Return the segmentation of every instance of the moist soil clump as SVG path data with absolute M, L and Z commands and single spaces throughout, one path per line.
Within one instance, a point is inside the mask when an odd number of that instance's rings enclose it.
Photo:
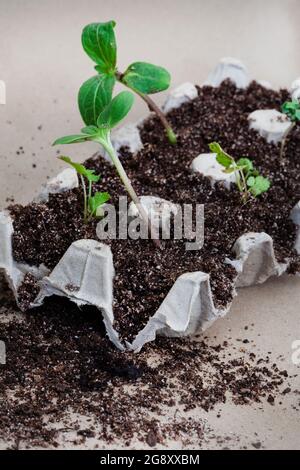
M 134 156 L 126 149 L 121 150 L 121 159 L 138 194 L 158 196 L 179 204 L 190 203 L 204 204 L 205 220 L 205 236 L 203 248 L 199 251 L 185 251 L 185 240 L 164 240 L 162 250 L 156 249 L 150 240 L 107 240 L 112 249 L 116 274 L 114 281 L 114 306 L 115 326 L 122 339 L 132 340 L 158 308 L 179 275 L 187 272 L 202 271 L 209 273 L 216 307 L 225 308 L 233 297 L 233 281 L 236 274 L 233 268 L 225 264 L 225 258 L 233 258 L 232 247 L 237 238 L 248 232 L 265 232 L 273 238 L 275 253 L 279 262 L 290 261 L 289 272 L 295 273 L 300 271 L 300 261 L 293 247 L 296 236 L 296 228 L 290 219 L 290 212 L 300 198 L 300 126 L 296 125 L 288 140 L 284 160 L 279 159 L 280 146 L 268 143 L 254 131 L 249 129 L 248 116 L 253 110 L 273 108 L 280 110 L 280 106 L 288 97 L 287 90 L 275 91 L 266 89 L 253 81 L 246 90 L 237 89 L 230 81 L 225 81 L 218 89 L 206 86 L 198 89 L 198 98 L 168 113 L 168 117 L 178 136 L 178 146 L 169 145 L 157 117 L 150 116 L 140 127 L 144 148 Z M 15 259 L 33 265 L 45 264 L 49 269 L 53 269 L 72 242 L 81 238 L 96 238 L 96 220 L 84 226 L 82 218 L 82 189 L 75 189 L 66 193 L 50 195 L 48 202 L 40 204 L 33 203 L 23 207 L 19 205 L 9 206 L 14 220 L 13 251 Z M 207 179 L 190 171 L 190 163 L 199 153 L 208 153 L 208 143 L 218 141 L 226 151 L 236 157 L 249 157 L 262 175 L 270 179 L 271 187 L 268 192 L 244 204 L 234 184 L 229 191 L 217 183 L 213 189 Z M 102 175 L 100 183 L 95 185 L 95 189 L 109 192 L 116 205 L 118 196 L 125 194 L 114 168 L 99 155 L 86 161 L 86 165 Z M 20 303 L 25 309 L 33 298 L 27 290 L 35 291 L 32 282 L 27 282 L 28 288 L 23 288 Z
M 0 364 L 0 418 L 1 422 L 0 437 L 9 448 L 58 447 L 62 442 L 80 445 L 92 438 L 102 442 L 129 446 L 134 438 L 151 447 L 165 443 L 171 438 L 185 445 L 193 444 L 197 449 L 207 437 L 207 429 L 202 419 L 196 417 L 197 409 L 208 411 L 216 408 L 220 417 L 219 407 L 227 401 L 246 406 L 263 403 L 271 407 L 282 393 L 287 394 L 288 379 L 286 371 L 281 371 L 269 357 L 258 357 L 252 352 L 240 352 L 239 346 L 231 357 L 228 349 L 234 340 L 214 345 L 206 341 L 192 341 L 162 338 L 146 346 L 140 354 L 122 353 L 116 351 L 106 336 L 98 314 L 93 309 L 85 307 L 81 310 L 67 300 L 54 297 L 46 300 L 45 304 L 34 311 L 22 314 L 17 311 L 10 293 L 8 292 L 0 301 L 0 339 L 6 343 L 6 364 Z

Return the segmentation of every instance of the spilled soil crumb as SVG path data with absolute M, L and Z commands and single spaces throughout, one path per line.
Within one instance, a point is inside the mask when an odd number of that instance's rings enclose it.
M 67 300 L 54 297 L 47 300 L 44 306 L 25 314 L 19 314 L 9 293 L 0 302 L 0 340 L 5 340 L 7 363 L 0 365 L 0 438 L 6 440 L 9 448 L 56 447 L 62 442 L 80 445 L 91 439 L 109 444 L 130 446 L 134 440 L 151 447 L 166 444 L 168 440 L 175 440 L 185 446 L 192 445 L 200 448 L 207 435 L 205 420 L 197 419 L 197 410 L 216 410 L 221 417 L 220 406 L 228 400 L 238 405 L 250 406 L 261 402 L 272 405 L 280 396 L 288 393 L 288 374 L 271 361 L 269 357 L 258 357 L 252 352 L 235 352 L 233 357 L 228 354 L 231 344 L 226 341 L 221 344 L 214 345 L 202 340 L 197 341 L 161 338 L 146 346 L 140 354 L 124 353 L 116 351 L 105 335 L 100 314 L 89 308 L 79 309 Z

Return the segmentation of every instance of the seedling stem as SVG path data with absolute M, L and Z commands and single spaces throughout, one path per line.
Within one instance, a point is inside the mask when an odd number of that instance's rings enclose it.
M 122 80 L 124 74 L 120 73 L 121 72 L 116 72 L 116 77 L 118 81 L 137 94 L 140 98 L 144 100 L 148 107 L 150 111 L 154 112 L 157 115 L 165 129 L 169 142 L 174 145 L 177 143 L 177 138 L 170 124 L 165 115 L 162 111 L 156 104 L 149 95 L 142 93 L 137 90 L 130 87 Z
M 132 200 L 136 206 L 139 212 L 142 219 L 149 229 L 150 234 L 156 246 L 160 248 L 159 236 L 156 232 L 149 219 L 148 215 L 140 201 L 132 185 L 130 180 L 127 175 L 122 164 L 117 155 L 109 137 L 104 140 L 99 138 L 98 142 L 102 145 L 109 155 L 115 167 L 124 186 Z
M 87 223 L 87 217 L 88 219 L 87 212 L 87 197 L 86 184 L 83 175 L 80 175 L 80 178 L 82 186 L 83 191 L 84 203 L 84 223 Z

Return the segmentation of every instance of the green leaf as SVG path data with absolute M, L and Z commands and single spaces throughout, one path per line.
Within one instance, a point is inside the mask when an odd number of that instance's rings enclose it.
M 115 23 L 113 20 L 105 23 L 93 23 L 88 25 L 83 29 L 82 36 L 82 44 L 83 48 L 90 58 L 98 65 L 97 70 L 105 73 L 110 72 L 115 70 L 117 53 L 116 41 L 114 31 Z
M 100 129 L 109 130 L 116 126 L 128 113 L 133 105 L 134 97 L 132 93 L 128 91 L 124 91 L 119 93 L 102 112 L 98 117 L 97 124 Z
M 78 100 L 79 109 L 83 120 L 86 125 L 96 125 L 98 116 L 102 111 L 110 102 L 112 98 L 113 89 L 115 84 L 115 77 L 106 74 L 102 74 L 93 77 L 83 83 L 79 91 Z
M 250 187 L 254 186 L 255 182 L 255 178 L 254 176 L 250 176 L 247 180 L 247 184 L 249 188 Z
M 217 153 L 222 153 L 223 151 L 219 143 L 215 142 L 211 142 L 213 143 L 209 143 L 209 150 L 210 148 L 211 152 L 215 153 L 219 154 Z
M 291 121 L 295 121 L 300 120 L 300 104 L 298 101 L 294 100 L 295 101 L 288 101 L 283 104 L 281 110 L 282 108 L 282 112 L 286 114 L 290 119 Z
M 95 175 L 95 170 L 84 169 L 86 170 L 84 176 L 89 180 L 87 181 L 94 182 L 98 182 L 100 179 L 100 175 Z
M 256 197 L 265 192 L 270 188 L 271 184 L 268 178 L 266 178 L 262 176 L 257 176 L 256 178 L 255 176 L 255 181 L 253 185 L 250 187 L 250 191 L 253 196 Z M 247 183 L 248 185 L 248 180 Z
M 64 156 L 60 156 L 59 159 L 67 163 L 74 168 L 77 172 L 79 174 L 87 178 L 89 181 L 94 182 L 98 182 L 100 178 L 100 176 L 99 175 L 95 175 L 95 170 L 86 169 L 85 166 L 79 163 L 74 162 L 69 158 L 71 157 Z
M 92 125 L 85 127 L 81 129 L 81 132 L 84 134 L 92 135 L 93 136 L 98 133 L 98 127 L 93 125 Z
M 85 169 L 84 165 L 83 165 L 79 163 L 74 162 L 69 158 L 71 157 L 64 156 L 60 156 L 59 159 L 67 163 L 74 168 L 77 172 L 79 174 L 84 176 L 85 174 L 86 169 Z
M 213 142 L 209 144 L 209 149 L 210 147 L 211 152 L 217 154 L 216 159 L 218 162 L 219 163 L 226 168 L 229 168 L 232 164 L 234 161 L 232 157 L 225 152 L 217 142 Z
M 232 164 L 232 160 L 228 155 L 221 153 L 222 154 L 217 154 L 216 160 L 217 160 L 219 164 L 220 164 L 226 168 L 230 168 L 230 167 Z
M 93 196 L 89 198 L 89 207 L 91 214 L 94 214 L 97 210 L 100 207 L 110 199 L 110 195 L 106 192 L 96 192 Z
M 128 67 L 124 74 L 121 81 L 129 87 L 141 93 L 146 94 L 153 94 L 165 90 L 170 86 L 170 82 L 171 78 L 169 72 L 162 67 L 157 66 L 149 63 L 143 62 L 135 62 Z
M 76 134 L 74 135 L 70 135 L 59 138 L 53 143 L 53 145 L 57 145 L 68 144 L 79 143 L 91 140 L 91 135 L 87 134 Z
M 251 160 L 247 158 L 241 158 L 237 161 L 237 165 L 242 169 L 243 169 L 244 173 L 248 174 L 248 173 L 253 171 L 254 169 L 253 164 Z

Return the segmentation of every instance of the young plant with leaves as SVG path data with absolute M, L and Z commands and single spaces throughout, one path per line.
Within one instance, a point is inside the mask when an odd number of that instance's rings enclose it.
M 220 165 L 224 166 L 224 173 L 235 173 L 236 184 L 239 190 L 242 194 L 243 200 L 247 200 L 250 195 L 256 198 L 256 197 L 265 192 L 270 188 L 270 181 L 259 174 L 258 170 L 255 169 L 251 160 L 247 158 L 241 158 L 237 161 L 222 149 L 218 142 L 209 143 L 209 147 L 212 153 L 216 154 L 216 159 Z
M 82 36 L 82 42 L 83 48 L 87 54 L 96 64 L 95 68 L 98 74 L 85 82 L 80 89 L 78 97 L 79 108 L 83 119 L 86 125 L 95 125 L 98 117 L 104 106 L 108 104 L 111 100 L 114 86 L 117 81 L 129 88 L 141 97 L 147 104 L 150 110 L 156 113 L 165 128 L 169 140 L 172 144 L 176 144 L 176 136 L 170 124 L 164 114 L 151 98 L 148 96 L 165 90 L 170 86 L 170 74 L 166 69 L 146 62 L 135 62 L 130 65 L 123 74 L 117 70 L 117 48 L 114 30 L 116 24 L 113 20 L 105 23 L 93 23 L 88 25 L 83 29 Z
M 115 97 L 103 108 L 96 121 L 96 125 L 90 125 L 82 129 L 80 134 L 69 135 L 56 140 L 53 145 L 80 143 L 88 141 L 94 141 L 98 143 L 103 147 L 110 157 L 130 197 L 137 207 L 141 217 L 149 228 L 154 243 L 159 247 L 159 237 L 149 222 L 147 214 L 139 199 L 111 142 L 111 130 L 127 115 L 133 104 L 134 98 L 133 94 L 128 91 L 123 91 Z M 77 165 L 63 157 L 64 161 L 72 165 L 82 177 L 82 183 L 84 176 L 90 182 L 98 178 L 93 172 L 93 170 L 86 170 L 83 165 Z M 83 183 L 84 193 L 89 195 L 87 199 L 85 195 L 85 201 L 91 201 L 88 207 L 94 212 L 100 197 L 97 196 L 96 200 L 90 200 L 90 185 L 87 193 Z M 87 206 L 85 202 L 85 212 Z
M 290 126 L 289 126 L 284 135 L 281 143 L 280 158 L 281 159 L 283 158 L 284 154 L 285 145 L 288 137 L 290 133 L 295 126 L 298 121 L 300 121 L 300 106 L 299 101 L 295 100 L 293 101 L 289 101 L 285 102 L 282 106 L 282 112 L 288 116 L 291 122 Z
M 100 179 L 100 175 L 96 175 L 94 170 L 87 169 L 84 165 L 77 163 L 73 162 L 69 157 L 65 156 L 60 156 L 59 159 L 67 163 L 73 167 L 77 172 L 81 180 L 84 198 L 84 208 L 83 213 L 84 223 L 88 223 L 92 218 L 97 217 L 97 211 L 110 199 L 110 195 L 106 192 L 97 192 L 93 193 L 92 188 L 93 183 L 99 182 Z M 87 180 L 88 186 L 86 183 Z

